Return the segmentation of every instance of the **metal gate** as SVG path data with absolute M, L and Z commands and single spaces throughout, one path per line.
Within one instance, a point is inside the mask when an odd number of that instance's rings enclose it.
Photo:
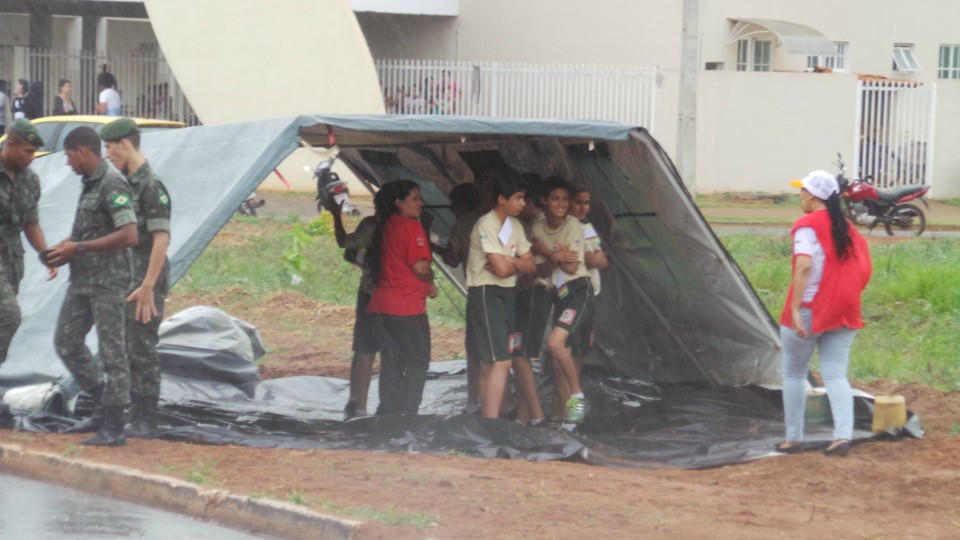
M 861 177 L 872 176 L 874 184 L 882 188 L 887 188 L 912 184 L 932 184 L 936 91 L 936 83 L 919 83 L 906 81 L 862 80 L 858 82 L 857 117 L 855 128 L 855 170 Z

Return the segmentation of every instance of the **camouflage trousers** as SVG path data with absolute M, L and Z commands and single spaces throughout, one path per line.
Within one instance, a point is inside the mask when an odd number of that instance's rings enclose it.
M 160 395 L 160 366 L 157 352 L 158 334 L 164 311 L 165 298 L 161 296 L 155 296 L 155 304 L 158 314 L 149 323 L 142 323 L 136 320 L 136 302 L 127 302 L 127 353 L 130 369 L 130 394 L 149 398 L 154 404 Z
M 13 337 L 17 330 L 21 322 L 21 312 L 17 300 L 17 295 L 18 283 L 11 283 L 8 273 L 5 268 L 0 267 L 0 365 L 6 360 L 8 350 Z
M 130 374 L 126 351 L 125 333 L 126 313 L 125 298 L 122 293 L 108 293 L 93 295 L 77 294 L 72 285 L 67 293 L 59 314 L 54 340 L 56 351 L 80 387 L 88 392 L 103 381 L 104 387 L 100 403 L 105 406 L 125 406 L 129 404 Z M 86 336 L 95 324 L 99 346 L 99 364 L 84 343 Z

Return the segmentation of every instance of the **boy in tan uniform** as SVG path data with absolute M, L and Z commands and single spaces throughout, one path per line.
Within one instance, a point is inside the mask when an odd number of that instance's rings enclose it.
M 498 418 L 514 347 L 515 288 L 518 274 L 535 272 L 536 267 L 522 223 L 516 217 L 524 207 L 524 191 L 518 177 L 509 174 L 495 183 L 497 205 L 478 220 L 471 233 L 467 269 L 468 302 L 467 323 L 469 333 L 480 361 L 480 382 L 481 414 L 487 418 Z
M 546 219 L 535 222 L 532 231 L 532 236 L 540 248 L 546 247 L 549 251 L 539 254 L 548 259 L 538 266 L 538 275 L 549 277 L 554 289 L 555 310 L 553 327 L 548 338 L 548 345 L 554 364 L 555 380 L 566 400 L 565 429 L 572 429 L 585 418 L 586 402 L 580 386 L 579 375 L 571 350 L 585 345 L 576 341 L 586 337 L 579 330 L 582 325 L 592 326 L 594 306 L 592 285 L 585 263 L 585 240 L 583 228 L 576 218 L 568 214 L 571 185 L 560 177 L 552 177 L 546 180 L 544 190 L 545 195 L 544 203 Z

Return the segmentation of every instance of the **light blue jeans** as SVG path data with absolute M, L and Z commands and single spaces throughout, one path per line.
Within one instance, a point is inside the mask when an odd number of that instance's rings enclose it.
M 805 384 L 809 361 L 816 347 L 819 352 L 821 374 L 826 388 L 834 422 L 833 440 L 847 439 L 851 441 L 853 430 L 854 408 L 852 392 L 847 376 L 849 355 L 857 330 L 844 327 L 801 338 L 790 327 L 780 326 L 783 363 L 783 399 L 786 429 L 786 441 L 797 442 L 804 440 Z M 812 314 L 810 308 L 801 308 L 800 312 L 805 328 L 811 328 Z

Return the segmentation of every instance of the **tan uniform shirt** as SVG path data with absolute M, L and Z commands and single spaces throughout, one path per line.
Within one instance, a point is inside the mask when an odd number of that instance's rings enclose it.
M 517 278 L 516 274 L 504 278 L 498 277 L 491 271 L 486 268 L 487 260 L 486 254 L 493 253 L 509 256 L 520 256 L 528 252 L 531 246 L 521 223 L 517 218 L 507 217 L 502 225 L 493 210 L 479 218 L 471 233 L 469 253 L 467 261 L 467 287 L 474 287 L 492 285 L 511 288 L 516 285 Z
M 555 251 L 559 245 L 565 245 L 578 252 L 577 260 L 578 264 L 575 274 L 568 274 L 558 267 L 551 279 L 551 284 L 556 287 L 573 280 L 582 277 L 590 277 L 585 265 L 584 252 L 585 245 L 583 228 L 578 219 L 568 215 L 565 222 L 556 230 L 550 230 L 546 219 L 536 221 L 533 226 L 533 237 L 542 241 L 549 247 Z

